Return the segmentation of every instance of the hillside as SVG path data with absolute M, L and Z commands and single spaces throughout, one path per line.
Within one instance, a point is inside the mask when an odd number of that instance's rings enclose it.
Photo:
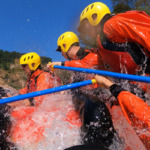
M 19 59 L 23 54 L 16 52 L 11 52 L 0 50 L 0 86 L 2 86 L 6 88 L 11 88 L 11 87 L 18 90 L 24 87 L 25 87 L 26 83 L 26 76 L 23 70 L 22 71 L 19 63 Z M 50 61 L 52 61 L 52 59 L 47 57 L 41 57 L 42 61 L 42 66 L 46 66 L 46 64 Z

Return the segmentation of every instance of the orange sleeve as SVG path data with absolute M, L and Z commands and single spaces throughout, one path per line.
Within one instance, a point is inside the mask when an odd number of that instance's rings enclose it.
M 145 49 L 145 53 L 148 53 L 150 52 L 150 42 L 149 43 L 150 35 L 150 15 L 149 17 L 146 13 L 138 11 L 127 11 L 129 12 L 119 14 L 115 16 L 114 16 L 110 19 L 104 24 L 104 30 L 103 28 L 104 33 L 106 36 L 110 41 L 120 43 L 128 41 L 130 42 L 134 42 L 138 43 L 148 50 L 149 52 L 147 52 Z M 148 55 L 150 56 L 149 54 L 146 55 Z
M 98 54 L 94 53 L 90 53 L 82 59 L 81 60 L 77 60 L 65 61 L 65 66 L 72 67 L 87 68 L 93 68 L 97 69 L 100 68 L 98 69 L 102 68 L 100 69 L 104 68 L 103 63 L 102 63 L 100 58 Z
M 82 60 L 72 60 L 70 61 L 65 61 L 65 66 L 70 67 L 75 67 L 84 68 L 88 68 L 88 64 Z
M 24 88 L 19 90 L 20 95 L 21 94 L 25 94 L 28 93 L 27 88 L 27 87 Z
M 53 88 L 54 86 L 58 86 L 60 85 L 60 81 L 59 83 L 58 78 L 53 77 L 50 73 L 46 72 L 43 73 L 38 77 L 37 82 L 37 91 L 45 90 L 46 89 Z M 34 100 L 35 98 L 35 106 L 39 106 L 43 101 L 45 99 L 46 95 L 42 95 L 44 96 L 35 97 Z
M 150 107 L 141 99 L 135 95 L 130 93 L 131 92 L 123 91 L 119 93 L 118 98 L 117 96 L 120 105 L 126 117 L 126 115 L 130 118 L 128 119 L 132 122 L 128 122 L 130 123 L 135 127 L 137 127 L 137 125 L 141 127 L 141 128 L 145 128 L 147 126 L 150 130 Z
M 89 54 L 82 59 L 83 60 L 75 60 L 67 61 L 65 62 L 65 66 L 72 67 L 87 68 L 99 69 L 103 69 L 104 71 L 104 67 L 103 64 L 100 59 L 99 55 L 96 53 L 89 53 Z M 93 84 L 88 86 L 93 89 L 95 88 L 98 88 L 98 84 Z M 90 79 L 92 78 L 87 75 L 87 80 Z M 81 88 L 84 89 L 84 88 L 85 87 Z M 86 90 L 86 87 L 85 88 Z

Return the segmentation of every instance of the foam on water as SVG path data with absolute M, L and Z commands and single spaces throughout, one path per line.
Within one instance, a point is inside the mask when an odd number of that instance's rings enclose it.
M 31 115 L 31 118 L 29 118 L 29 123 L 31 119 L 32 120 L 36 123 L 37 126 L 33 126 L 35 127 L 30 129 L 26 132 L 22 132 L 23 136 L 21 140 L 20 141 L 16 143 L 19 150 L 24 150 L 28 149 L 33 150 L 63 150 L 63 149 L 71 146 L 80 144 L 80 127 L 77 125 L 75 125 L 66 120 L 68 112 L 75 110 L 74 109 L 71 98 L 72 98 L 70 94 L 61 94 L 57 93 L 59 94 L 52 94 L 45 99 L 43 104 Z M 38 130 L 38 126 L 44 127 L 43 138 L 38 142 L 34 142 L 35 138 L 32 134 L 32 129 L 33 130 Z M 25 125 L 23 123 L 21 129 L 23 129 Z M 80 122 L 80 120 L 77 121 Z
M 81 135 L 80 126 L 72 124 L 70 121 L 66 120 L 67 116 L 69 112 L 74 110 L 74 107 L 72 103 L 72 96 L 68 91 L 67 93 L 61 94 L 60 93 L 54 94 L 49 95 L 44 101 L 42 105 L 36 109 L 36 111 L 27 117 L 27 121 L 26 121 L 28 124 L 28 121 L 32 120 L 36 123 L 34 127 L 30 128 L 30 124 L 28 125 L 29 127 L 27 133 L 23 130 L 26 125 L 27 127 L 27 124 L 21 124 L 22 131 L 23 137 L 17 142 L 16 142 L 18 150 L 62 150 L 68 147 L 81 144 Z M 117 139 L 117 134 L 116 136 L 113 143 L 110 147 L 110 150 L 117 150 L 115 149 L 121 150 L 129 146 L 132 150 L 138 147 L 142 150 L 146 149 L 143 146 L 143 145 L 134 131 L 134 130 L 128 123 L 123 114 L 121 120 L 113 119 L 118 121 L 113 122 L 115 128 L 121 137 L 125 137 L 122 141 Z M 33 130 L 39 132 L 39 127 L 44 127 L 43 137 L 37 142 L 35 142 L 36 138 L 32 135 L 33 131 Z M 130 86 L 128 82 L 127 81 L 121 82 L 122 86 L 126 89 L 130 91 Z M 110 97 L 110 94 L 107 90 L 106 93 L 101 91 L 101 93 L 100 97 L 102 96 Z M 120 113 L 116 112 L 111 112 L 112 116 L 116 117 L 117 118 Z M 144 134 L 147 132 L 139 130 L 138 134 Z M 20 112 L 21 114 L 21 107 L 17 108 Z M 136 87 L 135 91 L 138 95 L 138 91 Z M 15 120 L 13 120 L 13 124 L 15 124 Z M 80 121 L 79 119 L 77 125 Z

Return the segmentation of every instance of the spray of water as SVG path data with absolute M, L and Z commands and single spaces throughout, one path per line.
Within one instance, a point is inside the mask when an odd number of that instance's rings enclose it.
M 63 150 L 63 149 L 71 146 L 80 144 L 81 139 L 80 138 L 80 129 L 81 123 L 79 119 L 75 114 L 74 116 L 74 108 L 72 102 L 72 98 L 70 94 L 63 94 L 57 93 L 59 94 L 52 94 L 46 98 L 41 106 L 32 113 L 27 116 L 20 121 L 20 130 L 16 131 L 20 135 L 21 135 L 19 139 L 19 136 L 16 142 L 18 150 L 24 150 L 28 149 L 33 150 Z M 17 125 L 16 124 L 15 120 L 13 120 L 13 124 Z M 17 108 L 20 112 L 21 114 L 21 108 Z M 72 116 L 74 117 L 76 118 L 72 118 Z
M 81 144 L 81 133 L 80 129 L 81 123 L 79 118 L 72 119 L 72 114 L 69 118 L 70 113 L 74 113 L 74 107 L 72 103 L 72 96 L 69 92 L 61 94 L 60 93 L 52 94 L 45 98 L 43 103 L 40 107 L 36 108 L 33 112 L 23 118 L 19 120 L 19 135 L 18 140 L 15 142 L 19 150 L 24 150 L 28 149 L 33 150 L 54 150 L 54 149 L 58 150 L 62 150 L 68 147 Z M 112 150 L 118 149 L 119 150 L 124 149 L 124 147 L 130 145 L 130 148 L 134 149 L 136 144 L 131 146 L 133 141 L 136 141 L 133 143 L 138 143 L 139 139 L 135 133 L 131 136 L 130 131 L 135 131 L 130 128 L 125 118 L 122 115 L 122 120 L 120 120 L 113 122 L 116 130 L 124 139 L 120 140 L 116 134 L 114 141 L 110 148 Z M 97 90 L 99 94 L 98 98 L 105 101 L 109 102 L 111 101 L 107 101 L 112 97 L 109 91 L 102 88 Z M 117 82 L 123 86 L 125 90 L 131 91 L 131 87 L 128 81 L 117 80 Z M 137 87 L 132 87 L 137 95 L 140 96 Z M 111 112 L 113 116 L 117 117 L 120 112 Z M 17 110 L 23 115 L 22 107 L 18 107 Z M 18 121 L 13 118 L 12 120 L 14 127 Z M 139 130 L 139 134 L 146 133 Z M 17 129 L 15 132 L 18 133 Z M 86 89 L 85 94 L 87 90 Z

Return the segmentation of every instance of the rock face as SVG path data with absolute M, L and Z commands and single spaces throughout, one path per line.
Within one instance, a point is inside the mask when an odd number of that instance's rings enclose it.
M 19 64 L 18 66 L 19 62 L 15 64 L 11 64 L 11 66 L 14 66 L 13 68 L 11 67 L 10 68 L 6 70 L 2 68 L 0 68 L 0 86 L 7 88 L 10 88 L 17 89 L 17 90 L 22 88 L 25 87 L 26 83 L 26 75 L 23 70 L 22 71 L 20 66 Z
M 6 83 L 4 81 L 1 77 L 0 80 L 0 87 L 2 87 L 5 91 L 5 92 L 10 94 L 13 95 L 18 92 L 16 89 L 10 86 Z

